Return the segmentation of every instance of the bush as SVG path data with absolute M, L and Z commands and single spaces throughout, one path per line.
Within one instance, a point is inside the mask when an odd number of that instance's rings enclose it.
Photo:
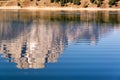
M 54 2 L 60 2 L 62 7 L 63 6 L 66 5 L 64 4 L 71 2 L 69 3 L 74 3 L 76 5 L 80 5 L 80 0 L 51 0 L 52 4 Z
M 90 0 L 91 3 L 94 3 L 96 1 L 94 0 Z
M 80 5 L 80 0 L 74 0 L 74 4 L 79 5 Z
M 119 1 L 120 0 L 110 0 L 109 3 L 110 6 L 117 4 L 115 3 Z

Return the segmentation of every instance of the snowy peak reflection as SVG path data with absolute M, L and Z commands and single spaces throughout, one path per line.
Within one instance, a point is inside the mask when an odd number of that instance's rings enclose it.
M 4 35 L 4 40 L 1 40 L 1 53 L 2 53 L 4 57 L 8 58 L 10 60 L 11 57 L 12 57 L 14 62 L 17 63 L 17 67 L 20 68 L 43 68 L 45 67 L 45 63 L 52 62 L 57 62 L 57 60 L 59 57 L 65 46 L 66 41 L 63 34 L 65 33 L 59 33 L 62 32 L 56 29 L 51 29 L 51 27 L 47 27 L 44 25 L 41 26 L 41 24 L 37 25 L 35 24 L 37 23 L 33 23 L 30 30 L 27 30 L 30 28 L 25 28 L 25 31 L 23 27 L 23 29 L 22 33 L 17 32 L 15 31 L 11 32 L 12 35 L 20 33 L 19 34 L 18 36 L 14 38 L 8 39 L 7 35 L 9 36 L 9 34 L 7 34 L 6 37 Z M 11 56 L 10 58 L 9 55 Z M 12 30 L 12 27 L 11 28 Z
M 67 15 L 59 12 L 59 14 L 55 14 L 52 12 L 47 12 L 47 15 L 43 12 L 30 13 L 28 14 L 20 12 L 15 12 L 13 16 L 11 13 L 8 16 L 6 12 L 0 19 L 0 46 L 0 51 L 3 55 L 4 57 L 8 58 L 9 62 L 13 62 L 17 63 L 17 67 L 20 68 L 27 68 L 25 69 L 32 68 L 44 68 L 46 63 L 53 62 L 51 63 L 57 62 L 57 61 L 65 47 L 67 45 L 70 43 L 75 42 L 93 44 L 91 45 L 96 45 L 100 38 L 116 28 L 118 28 L 119 24 L 118 24 L 120 20 L 119 19 L 117 15 L 117 21 L 112 22 L 114 23 L 109 22 L 111 21 L 109 17 L 106 20 L 105 14 L 91 13 L 87 13 L 84 15 L 82 14 L 85 14 L 81 12 L 81 14 L 67 14 Z M 97 14 L 97 16 L 99 15 L 103 16 L 103 19 L 100 18 L 102 17 L 96 17 Z M 116 18 L 116 16 L 112 15 L 112 19 Z

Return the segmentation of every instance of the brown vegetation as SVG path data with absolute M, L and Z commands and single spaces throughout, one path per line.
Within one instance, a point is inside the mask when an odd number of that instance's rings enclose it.
M 30 6 L 35 7 L 62 7 L 60 6 L 64 7 L 62 6 L 67 7 L 71 7 L 86 8 L 94 8 L 98 7 L 103 8 L 120 8 L 120 1 L 118 0 L 112 0 L 114 1 L 108 0 L 80 0 L 78 5 L 77 3 L 75 4 L 73 0 L 73 2 L 69 2 L 69 0 L 68 1 L 68 2 L 63 3 L 62 4 L 60 0 L 56 1 L 52 1 L 51 3 L 51 0 L 0 0 L 0 6 L 19 6 L 24 8 L 25 7 L 32 7 Z

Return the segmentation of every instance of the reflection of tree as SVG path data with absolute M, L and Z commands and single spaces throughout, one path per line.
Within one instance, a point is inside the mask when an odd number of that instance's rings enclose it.
M 69 44 L 69 42 L 80 42 L 82 43 L 84 41 L 90 44 L 94 44 L 95 45 L 101 36 L 103 36 L 107 33 L 112 29 L 115 27 L 110 25 L 113 23 L 109 23 L 109 20 L 104 20 L 104 18 L 101 22 L 101 18 L 97 17 L 94 15 L 97 15 L 97 13 L 90 13 L 83 15 L 74 14 L 76 15 L 70 14 L 66 15 L 66 12 L 58 12 L 63 14 L 60 15 L 56 14 L 55 14 L 52 12 L 48 12 L 47 15 L 43 12 L 41 13 L 38 12 L 29 14 L 19 12 L 19 14 L 16 11 L 14 16 L 11 13 L 11 16 L 7 15 L 6 14 L 7 18 L 4 16 L 5 14 L 0 18 L 0 25 L 1 23 L 0 30 L 0 38 L 1 52 L 4 56 L 5 57 L 9 59 L 9 62 L 13 61 L 17 63 L 17 67 L 20 68 L 43 68 L 45 67 L 45 63 L 52 62 L 57 62 L 57 60 L 67 44 Z M 118 22 L 115 21 L 113 24 L 114 24 L 119 25 Z M 116 18 L 116 16 L 113 16 L 112 19 Z M 103 15 L 102 13 L 100 14 L 99 12 L 99 15 Z M 108 21 L 108 23 L 105 23 L 105 21 Z M 81 14 L 84 14 L 82 11 Z M 109 19 L 111 18 L 106 18 Z

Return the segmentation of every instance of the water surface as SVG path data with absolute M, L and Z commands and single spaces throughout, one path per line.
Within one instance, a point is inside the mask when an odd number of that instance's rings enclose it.
M 77 11 L 73 12 L 59 11 L 56 12 L 52 11 L 34 11 L 14 10 L 0 10 L 0 15 L 2 15 L 0 18 L 0 80 L 119 80 L 120 76 L 120 12 L 114 11 L 92 11 L 94 12 L 86 11 Z

